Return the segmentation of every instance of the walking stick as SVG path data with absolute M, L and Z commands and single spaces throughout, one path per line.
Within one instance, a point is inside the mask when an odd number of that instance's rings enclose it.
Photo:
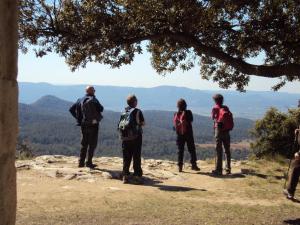
M 215 171 L 217 167 L 216 166 L 217 162 L 217 158 L 216 143 L 215 132 L 215 128 L 213 128 L 213 143 L 215 143 L 214 154 L 215 163 L 215 167 L 214 169 Z
M 285 176 L 285 180 L 284 187 L 282 188 L 286 189 L 286 185 L 288 178 L 291 164 L 294 154 L 293 155 L 297 141 L 297 135 L 295 135 L 295 136 L 292 148 L 292 156 L 290 157 L 289 164 L 287 172 L 287 175 Z
M 223 155 L 223 169 L 224 171 L 227 167 L 226 166 L 227 157 L 225 153 L 225 149 L 224 148 Z

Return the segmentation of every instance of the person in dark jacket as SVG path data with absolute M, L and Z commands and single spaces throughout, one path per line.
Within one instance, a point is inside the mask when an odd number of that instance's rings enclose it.
M 124 138 L 122 141 L 123 165 L 123 183 L 125 184 L 131 182 L 138 184 L 143 184 L 142 178 L 143 172 L 141 165 L 142 138 L 142 127 L 145 126 L 145 120 L 143 114 L 141 110 L 137 108 L 138 101 L 135 95 L 129 95 L 127 98 L 127 105 L 128 105 L 125 109 L 125 113 L 129 113 L 132 120 L 132 129 L 134 129 L 134 135 L 130 137 Z M 131 161 L 133 161 L 133 169 L 134 171 L 132 179 L 130 179 L 130 169 Z
M 223 169 L 222 161 L 223 155 L 223 146 L 224 146 L 226 158 L 226 174 L 231 174 L 231 155 L 230 146 L 231 142 L 230 137 L 230 130 L 226 129 L 223 128 L 221 122 L 220 124 L 218 120 L 219 118 L 219 113 L 222 107 L 230 112 L 228 107 L 224 105 L 223 106 L 224 98 L 221 94 L 217 94 L 213 96 L 213 99 L 215 103 L 215 105 L 212 110 L 212 115 L 211 115 L 214 122 L 214 132 L 216 143 L 216 159 L 215 170 L 212 171 L 212 174 L 217 175 L 222 175 Z
M 296 152 L 294 156 L 294 160 L 291 162 L 291 166 L 289 175 L 286 189 L 283 190 L 283 193 L 286 195 L 287 199 L 294 200 L 296 200 L 295 195 L 296 189 L 299 182 L 300 172 L 300 124 L 296 130 L 295 128 L 295 141 L 297 145 L 297 148 L 298 152 Z M 298 108 L 300 108 L 300 99 L 298 102 Z
M 295 136 L 298 146 L 298 150 L 294 155 L 294 159 L 291 163 L 291 167 L 287 184 L 287 188 L 283 191 L 287 198 L 291 200 L 296 200 L 295 196 L 295 192 L 299 181 L 300 173 L 300 124 L 298 128 L 298 129 L 295 130 Z M 300 99 L 299 102 L 298 106 L 300 109 Z
M 177 137 L 176 142 L 178 149 L 178 166 L 179 172 L 182 172 L 183 168 L 184 148 L 187 143 L 187 147 L 190 154 L 190 161 L 192 166 L 192 170 L 199 171 L 200 171 L 199 167 L 197 165 L 196 147 L 195 146 L 193 132 L 192 124 L 193 120 L 193 115 L 191 110 L 187 110 L 187 104 L 185 100 L 183 99 L 179 99 L 177 103 L 177 106 L 178 110 L 174 115 L 174 128 L 176 131 Z
M 288 199 L 292 200 L 296 200 L 295 195 L 296 188 L 299 181 L 300 173 L 300 149 L 297 150 L 299 151 L 294 154 L 294 159 L 291 163 L 291 166 L 288 180 L 286 189 L 284 189 L 284 193 Z M 298 147 L 300 144 L 300 139 L 299 135 L 300 127 L 299 125 L 299 129 L 296 129 L 295 132 L 298 137 Z
M 81 141 L 81 147 L 79 163 L 79 167 L 82 167 L 86 166 L 92 168 L 96 166 L 92 161 L 95 149 L 96 149 L 98 141 L 98 136 L 99 124 L 102 118 L 102 113 L 104 109 L 97 99 L 95 95 L 95 90 L 93 86 L 86 86 L 86 95 L 82 98 L 78 99 L 76 103 L 73 104 L 69 110 L 72 115 L 77 121 L 77 125 L 81 127 L 81 132 L 82 136 Z M 85 163 L 86 157 L 87 155 L 87 160 Z

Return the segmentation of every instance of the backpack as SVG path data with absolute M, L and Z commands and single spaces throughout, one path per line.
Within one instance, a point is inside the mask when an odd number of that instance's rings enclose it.
M 178 112 L 174 114 L 173 122 L 175 130 L 176 130 L 177 134 L 182 135 L 186 134 L 188 129 L 187 130 L 188 126 L 188 123 L 186 119 L 186 112 L 184 111 L 181 113 Z
M 223 130 L 227 130 L 231 131 L 233 128 L 234 127 L 233 114 L 232 114 L 227 106 L 222 106 L 219 110 L 218 117 L 216 122 L 218 123 L 218 127 L 222 129 Z
M 80 104 L 81 108 L 82 118 L 83 123 L 86 124 L 96 124 L 100 122 L 102 118 L 102 115 L 98 112 L 95 104 L 96 104 L 95 100 L 93 96 L 88 96 L 83 98 Z
M 139 126 L 136 121 L 132 114 L 135 109 L 136 108 L 131 108 L 133 109 L 127 110 L 121 114 L 120 119 L 118 125 L 118 130 L 120 134 L 120 139 L 123 141 L 133 140 L 137 138 L 139 134 Z

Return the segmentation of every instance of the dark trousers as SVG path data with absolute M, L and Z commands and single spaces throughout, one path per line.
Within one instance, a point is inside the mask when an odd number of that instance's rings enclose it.
M 217 129 L 215 130 L 216 148 L 216 170 L 218 171 L 222 171 L 223 150 L 223 146 L 224 146 L 226 158 L 226 169 L 230 170 L 231 168 L 231 161 L 230 142 L 230 136 L 229 131 L 221 131 Z
M 143 174 L 143 172 L 141 166 L 141 160 L 142 140 L 142 135 L 139 135 L 136 139 L 128 141 L 124 141 L 122 142 L 123 160 L 123 175 L 130 175 L 129 169 L 130 170 L 131 161 L 133 160 L 134 177 L 135 176 L 140 176 L 140 178 Z
M 184 135 L 177 135 L 177 141 L 176 141 L 178 149 L 178 166 L 182 166 L 183 164 L 184 152 L 185 144 L 187 144 L 187 147 L 190 154 L 190 161 L 193 167 L 194 166 L 195 166 L 197 161 L 196 150 L 193 134 L 188 134 Z
M 86 156 L 88 152 L 88 157 L 87 161 L 88 163 L 92 163 L 92 159 L 94 154 L 94 152 L 97 146 L 98 140 L 98 135 L 99 125 L 92 125 L 88 126 L 81 126 L 81 131 L 82 135 L 81 142 L 81 147 L 80 158 L 79 162 L 82 164 L 85 162 Z
M 293 160 L 291 164 L 290 172 L 289 177 L 288 183 L 287 186 L 287 190 L 293 195 L 295 194 L 296 188 L 299 181 L 300 173 L 300 160 Z

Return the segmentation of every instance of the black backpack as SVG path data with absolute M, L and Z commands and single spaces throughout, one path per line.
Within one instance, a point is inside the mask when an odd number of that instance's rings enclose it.
M 129 110 L 127 110 L 121 114 L 120 119 L 118 125 L 118 130 L 120 135 L 120 139 L 124 141 L 133 140 L 137 138 L 139 134 L 139 126 L 136 121 L 136 118 L 132 115 L 134 115 L 133 112 L 137 109 L 133 108 Z
M 87 125 L 96 124 L 100 122 L 102 118 L 101 113 L 97 111 L 97 106 L 96 108 L 97 100 L 93 97 L 95 96 L 87 96 L 83 98 L 80 105 L 81 105 L 82 121 L 82 123 Z

